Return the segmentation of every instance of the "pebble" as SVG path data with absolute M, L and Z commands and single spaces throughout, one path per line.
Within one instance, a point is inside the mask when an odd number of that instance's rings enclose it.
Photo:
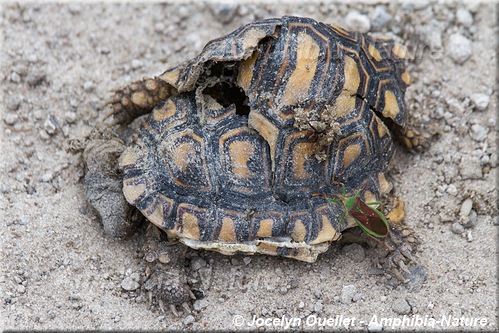
M 7 97 L 6 102 L 6 106 L 8 110 L 14 111 L 18 110 L 19 107 L 21 103 L 21 100 L 18 95 L 11 95 Z
M 4 121 L 7 125 L 11 126 L 17 123 L 17 122 L 19 118 L 17 114 L 13 113 L 7 113 L 5 117 L 4 116 Z
M 143 61 L 138 59 L 133 59 L 131 63 L 131 67 L 134 69 L 137 69 L 143 66 Z
M 46 75 L 45 72 L 39 71 L 35 71 L 27 75 L 26 82 L 32 87 L 38 86 L 39 85 L 46 79 Z
M 402 315 L 406 315 L 410 313 L 411 311 L 411 307 L 405 299 L 401 298 L 397 298 L 393 303 L 392 306 L 392 310 L 396 313 Z
M 244 257 L 243 259 L 243 263 L 246 265 L 250 264 L 252 259 L 249 257 Z
M 464 228 L 460 223 L 456 222 L 454 223 L 453 223 L 451 227 L 451 231 L 455 234 L 462 234 L 464 232 Z
M 371 27 L 371 24 L 369 19 L 368 16 L 364 15 L 357 11 L 350 11 L 345 18 L 345 22 L 346 28 L 352 31 L 357 31 L 362 33 L 366 33 L 370 31 Z
M 46 118 L 46 119 L 43 126 L 46 132 L 50 135 L 52 135 L 56 133 L 57 127 L 55 117 L 51 116 L 50 116 Z
M 91 81 L 85 81 L 83 84 L 83 90 L 86 92 L 92 92 L 95 88 L 95 84 Z
M 305 307 L 305 303 L 302 301 L 300 301 L 298 305 L 298 308 L 303 309 Z
M 460 216 L 465 217 L 469 216 L 471 212 L 473 204 L 473 201 L 469 198 L 465 200 L 464 200 L 461 206 L 460 211 Z
M 212 14 L 216 19 L 218 21 L 224 24 L 230 23 L 233 19 L 235 15 L 235 14 L 238 10 L 238 5 L 236 4 L 230 3 L 226 3 L 220 2 L 222 3 L 213 2 L 215 3 L 209 3 L 209 8 Z
M 193 307 L 195 311 L 199 311 L 207 307 L 208 306 L 208 302 L 207 299 L 203 298 L 203 299 L 196 300 L 193 304 Z
M 197 271 L 202 268 L 206 267 L 207 265 L 206 261 L 200 257 L 196 256 L 192 258 L 191 257 L 190 266 L 191 270 L 193 271 Z
M 482 170 L 481 165 L 479 159 L 469 155 L 463 155 L 460 162 L 459 166 L 460 174 L 463 179 L 478 179 L 482 178 Z
M 18 285 L 17 288 L 17 292 L 21 294 L 24 294 L 26 290 L 26 287 L 22 285 Z
M 487 138 L 488 134 L 488 129 L 485 127 L 479 124 L 473 124 L 471 127 L 471 132 L 470 134 L 473 140 L 478 142 L 482 142 Z
M 472 242 L 473 240 L 472 231 L 470 230 L 468 230 L 466 234 L 466 238 L 468 242 Z
M 410 11 L 417 10 L 421 10 L 427 7 L 430 3 L 428 0 L 413 1 L 411 0 L 404 0 L 402 3 L 402 8 L 407 10 Z
M 365 250 L 360 244 L 354 243 L 350 244 L 343 247 L 342 252 L 349 258 L 353 261 L 358 263 L 363 261 L 365 259 L 366 255 Z
M 78 3 L 69 3 L 68 6 L 68 10 L 71 14 L 75 15 L 80 13 L 82 9 L 81 5 Z
M 77 118 L 77 116 L 76 112 L 70 111 L 68 111 L 64 113 L 64 118 L 66 121 L 66 122 L 71 124 L 75 122 Z
M 476 109 L 479 111 L 484 111 L 487 107 L 489 103 L 490 99 L 490 96 L 486 94 L 480 93 L 475 93 L 471 95 L 471 100 L 474 104 Z
M 40 177 L 40 181 L 42 182 L 46 182 L 47 183 L 53 180 L 54 177 L 52 172 L 49 171 L 47 172 Z
M 462 25 L 466 27 L 470 27 L 473 23 L 473 17 L 471 13 L 467 10 L 463 8 L 459 8 L 456 13 L 456 17 L 457 23 Z
M 377 31 L 379 31 L 384 27 L 390 22 L 392 18 L 391 15 L 386 12 L 385 7 L 386 6 L 378 6 L 376 7 L 375 7 L 370 16 L 371 16 L 371 26 L 372 30 Z
M 456 196 L 458 193 L 458 191 L 455 185 L 453 184 L 451 184 L 447 187 L 446 192 L 453 196 Z
M 190 315 L 186 316 L 183 320 L 183 324 L 186 325 L 190 325 L 194 323 L 195 321 L 195 319 L 193 315 Z
M 138 289 L 140 286 L 140 284 L 131 277 L 133 276 L 129 276 L 122 280 L 121 286 L 124 290 L 128 291 L 132 291 Z
M 21 77 L 18 73 L 14 71 L 14 72 L 11 73 L 10 78 L 11 82 L 16 83 L 22 82 L 21 81 Z
M 448 55 L 452 58 L 455 63 L 459 64 L 463 64 L 472 54 L 472 42 L 467 38 L 461 34 L 455 33 L 450 36 L 448 41 L 447 46 Z
M 347 285 L 342 288 L 341 297 L 340 296 L 341 303 L 346 304 L 350 304 L 352 301 L 355 294 L 357 293 L 355 285 Z
M 476 226 L 478 220 L 477 219 L 477 212 L 474 210 L 472 210 L 469 216 L 467 223 L 465 223 L 464 227 L 467 228 L 471 228 L 475 226 Z
M 363 298 L 363 294 L 361 293 L 356 293 L 353 297 L 353 299 L 352 297 L 353 302 L 360 302 Z
M 322 311 L 323 307 L 323 305 L 321 301 L 319 301 L 315 303 L 314 306 L 314 312 L 318 313 Z

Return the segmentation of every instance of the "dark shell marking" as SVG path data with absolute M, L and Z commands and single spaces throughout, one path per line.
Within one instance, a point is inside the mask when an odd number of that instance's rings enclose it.
M 364 198 L 369 201 L 376 200 L 391 187 L 383 176 L 394 153 L 393 140 L 383 119 L 390 119 L 399 126 L 405 125 L 404 91 L 410 79 L 403 65 L 403 51 L 391 40 L 374 38 L 302 18 L 286 17 L 252 23 L 209 43 L 198 57 L 163 74 L 160 78 L 174 87 L 180 93 L 159 103 L 120 159 L 124 174 L 124 194 L 129 203 L 135 206 L 152 222 L 191 247 L 211 249 L 226 253 L 242 252 L 281 255 L 311 262 L 353 222 L 346 219 L 340 224 L 342 206 L 329 204 L 323 197 L 311 197 L 316 192 L 338 193 L 340 180 L 350 192 L 362 188 Z M 233 83 L 244 90 L 250 110 L 248 117 L 238 114 L 234 104 L 225 107 L 203 95 L 202 84 L 210 74 L 207 69 L 225 63 L 233 74 Z M 318 112 L 329 107 L 340 130 L 325 151 L 326 159 L 321 161 L 314 157 L 314 141 L 309 131 L 301 131 L 293 127 L 295 111 L 299 108 L 305 112 Z

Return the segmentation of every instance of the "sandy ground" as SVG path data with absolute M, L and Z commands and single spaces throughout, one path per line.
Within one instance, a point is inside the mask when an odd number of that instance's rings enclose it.
M 305 2 L 222 4 L 197 2 L 189 4 L 103 4 L 2 4 L 0 20 L 1 46 L 0 170 L 1 254 L 0 296 L 2 325 L 7 329 L 129 329 L 207 329 L 284 329 L 283 317 L 296 329 L 323 329 L 390 330 L 405 320 L 405 330 L 448 329 L 497 330 L 497 138 L 497 5 L 492 3 L 441 3 L 339 4 L 323 0 L 320 4 Z M 344 249 L 334 245 L 313 264 L 266 256 L 225 256 L 215 253 L 191 251 L 187 269 L 191 281 L 200 283 L 205 297 L 192 305 L 192 313 L 181 312 L 179 318 L 153 304 L 143 288 L 142 235 L 141 231 L 124 241 L 109 239 L 86 203 L 81 182 L 82 168 L 79 155 L 67 151 L 73 139 L 83 139 L 100 120 L 102 104 L 113 89 L 144 76 L 154 75 L 197 54 L 206 42 L 252 20 L 292 14 L 367 31 L 389 33 L 401 37 L 416 53 L 410 66 L 414 81 L 407 94 L 408 108 L 418 115 L 422 123 L 438 132 L 429 149 L 417 155 L 400 151 L 390 178 L 395 185 L 395 194 L 406 200 L 406 223 L 415 229 L 422 240 L 418 259 L 428 270 L 427 282 L 416 291 L 396 283 L 387 275 L 373 274 L 372 252 L 356 245 Z M 260 327 L 251 324 L 255 316 Z

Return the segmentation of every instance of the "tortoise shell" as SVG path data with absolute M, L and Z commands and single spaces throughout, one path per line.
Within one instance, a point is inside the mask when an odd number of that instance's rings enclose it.
M 279 255 L 311 262 L 347 229 L 355 224 L 351 218 L 341 219 L 344 209 L 313 193 L 339 193 L 339 182 L 350 192 L 361 189 L 361 197 L 368 202 L 377 200 L 392 187 L 384 177 L 395 150 L 390 128 L 405 126 L 407 114 L 404 105 L 404 93 L 410 79 L 404 65 L 404 49 L 392 40 L 353 32 L 305 18 L 284 17 L 253 22 L 223 37 L 209 42 L 197 57 L 175 68 L 168 70 L 151 82 L 169 85 L 172 96 L 157 97 L 158 103 L 121 157 L 120 164 L 124 172 L 124 193 L 128 202 L 138 208 L 150 221 L 190 247 L 214 250 L 227 254 L 239 252 Z M 327 139 L 319 141 L 317 132 Z

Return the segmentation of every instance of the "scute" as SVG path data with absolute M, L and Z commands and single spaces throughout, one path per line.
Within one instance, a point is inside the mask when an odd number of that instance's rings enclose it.
M 209 42 L 197 57 L 163 73 L 158 79 L 170 85 L 177 93 L 157 105 L 121 158 L 124 175 L 124 192 L 128 201 L 135 206 L 152 222 L 188 246 L 219 251 L 228 254 L 238 252 L 274 254 L 311 262 L 354 223 L 348 219 L 342 219 L 343 206 L 330 203 L 314 193 L 338 193 L 341 182 L 349 194 L 360 189 L 364 198 L 374 201 L 392 188 L 384 174 L 394 153 L 392 138 L 385 120 L 390 119 L 395 126 L 404 126 L 407 117 L 403 96 L 409 78 L 404 66 L 403 53 L 391 39 L 375 38 L 303 18 L 287 16 L 282 18 L 258 21 L 242 27 L 228 35 Z M 312 127 L 306 130 L 296 127 L 298 111 L 306 117 L 324 117 L 337 127 L 323 149 L 324 159 L 317 158 L 317 138 Z M 246 95 L 244 101 L 230 100 L 237 90 Z M 233 87 L 235 92 L 216 95 L 220 87 Z

